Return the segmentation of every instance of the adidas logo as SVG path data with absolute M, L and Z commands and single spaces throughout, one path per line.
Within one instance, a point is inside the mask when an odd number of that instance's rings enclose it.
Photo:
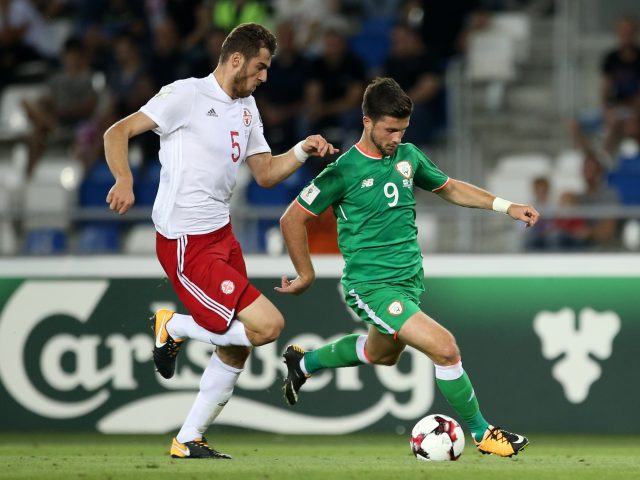
M 218 116 L 214 108 L 212 108 L 207 112 L 207 116 L 215 117 L 219 117 Z

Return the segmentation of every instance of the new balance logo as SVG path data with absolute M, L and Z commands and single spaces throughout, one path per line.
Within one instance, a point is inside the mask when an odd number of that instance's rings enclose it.
M 216 117 L 218 117 L 217 113 L 216 113 L 215 109 L 212 108 L 207 112 L 207 116 Z

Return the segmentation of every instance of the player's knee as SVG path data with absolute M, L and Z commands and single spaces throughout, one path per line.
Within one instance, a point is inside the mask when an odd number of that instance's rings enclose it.
M 274 341 L 279 337 L 284 327 L 284 317 L 278 312 L 277 314 L 273 315 L 261 325 L 260 330 L 252 342 L 255 346 L 265 345 Z
M 245 363 L 251 352 L 251 348 L 242 346 L 228 346 L 226 347 L 218 347 L 215 353 L 214 353 L 223 364 L 235 368 L 243 368 Z M 203 385 L 202 383 L 207 376 L 206 375 L 201 378 L 201 389 L 206 389 L 209 385 Z
M 390 354 L 372 355 L 367 351 L 368 356 L 368 360 L 373 364 L 377 365 L 390 366 L 397 364 L 401 353 L 395 354 L 396 353 Z
M 440 345 L 437 353 L 434 360 L 436 364 L 441 365 L 452 365 L 460 361 L 460 352 L 458 347 L 453 336 L 450 341 Z

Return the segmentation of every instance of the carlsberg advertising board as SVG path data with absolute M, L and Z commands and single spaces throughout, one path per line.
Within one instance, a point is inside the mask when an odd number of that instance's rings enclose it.
M 589 257 L 591 271 L 570 273 L 579 263 L 562 267 L 556 258 L 541 270 L 541 258 L 529 276 L 515 272 L 518 266 L 501 267 L 504 257 L 493 257 L 492 268 L 486 268 L 487 258 L 452 257 L 425 261 L 427 290 L 422 299 L 423 310 L 454 332 L 486 418 L 527 431 L 639 432 L 640 426 L 633 421 L 640 385 L 628 377 L 640 332 L 639 304 L 640 279 L 629 266 L 593 268 L 594 257 Z M 0 391 L 3 429 L 60 429 L 96 430 L 106 433 L 163 433 L 179 428 L 197 392 L 200 378 L 214 347 L 190 340 L 180 353 L 176 377 L 165 381 L 154 371 L 152 357 L 153 339 L 148 318 L 160 306 L 184 311 L 171 287 L 158 271 L 154 259 L 147 260 L 144 268 L 134 268 L 124 260 L 110 260 L 109 269 L 92 269 L 89 260 L 43 268 L 38 272 L 9 265 L 0 281 Z M 281 383 L 286 372 L 280 354 L 290 342 L 311 349 L 350 333 L 365 333 L 365 326 L 346 309 L 339 286 L 339 260 L 315 259 L 325 264 L 312 288 L 301 297 L 278 296 L 273 290 L 281 274 L 292 273 L 286 260 L 247 259 L 253 281 L 282 310 L 287 324 L 278 342 L 254 349 L 231 399 L 216 423 L 224 426 L 283 433 L 346 433 L 365 429 L 403 432 L 428 412 L 453 413 L 436 389 L 431 361 L 413 349 L 407 349 L 397 366 L 367 366 L 323 371 L 306 383 L 299 404 L 292 408 L 282 402 Z

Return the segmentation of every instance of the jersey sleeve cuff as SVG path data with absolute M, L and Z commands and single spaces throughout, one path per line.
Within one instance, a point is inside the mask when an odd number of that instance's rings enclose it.
M 432 190 L 434 193 L 439 191 L 446 187 L 449 183 L 451 179 L 448 177 L 446 181 L 440 186 Z
M 296 197 L 295 202 L 295 204 L 299 206 L 298 207 L 302 209 L 306 212 L 315 217 L 316 217 L 319 215 L 309 210 L 301 204 L 299 200 Z
M 157 115 L 149 110 L 146 105 L 141 107 L 139 111 L 143 113 L 151 119 L 159 127 L 152 130 L 155 131 L 154 132 L 159 135 L 163 134 L 166 130 L 166 125 L 159 119 Z

